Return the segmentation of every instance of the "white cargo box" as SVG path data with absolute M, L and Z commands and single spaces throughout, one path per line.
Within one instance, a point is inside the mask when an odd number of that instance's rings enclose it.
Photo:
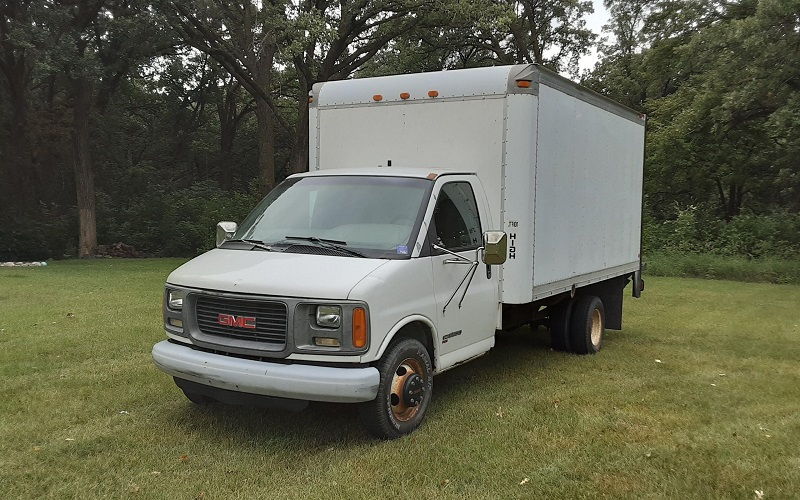
M 327 82 L 314 85 L 310 110 L 310 170 L 380 166 L 444 168 L 476 173 L 485 188 L 493 220 L 493 228 L 509 233 L 509 258 L 502 268 L 502 302 L 509 304 L 523 304 L 639 269 L 645 117 L 538 66 L 518 65 Z

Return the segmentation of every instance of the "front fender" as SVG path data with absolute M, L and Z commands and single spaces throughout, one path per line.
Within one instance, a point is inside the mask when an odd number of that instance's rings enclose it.
M 426 325 L 431 330 L 433 349 L 433 357 L 434 367 L 437 364 L 438 348 L 440 341 L 437 330 L 434 323 L 428 317 L 418 314 L 414 314 L 403 318 L 394 325 L 384 339 L 376 355 L 376 359 L 380 359 L 392 340 L 403 327 L 413 322 L 420 322 Z

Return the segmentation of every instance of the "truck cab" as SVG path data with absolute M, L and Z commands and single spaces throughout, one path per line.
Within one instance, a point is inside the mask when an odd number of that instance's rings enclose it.
M 632 279 L 634 296 L 640 293 L 641 156 L 644 133 L 643 117 L 600 96 L 578 93 L 576 85 L 532 64 L 315 84 L 309 116 L 310 172 L 291 175 L 269 193 L 241 223 L 222 222 L 217 225 L 217 248 L 192 259 L 169 275 L 164 292 L 164 327 L 168 338 L 153 347 L 154 364 L 171 376 L 191 401 L 200 404 L 216 401 L 300 408 L 310 400 L 359 404 L 363 424 L 377 437 L 394 438 L 410 433 L 422 423 L 433 394 L 433 376 L 484 354 L 494 346 L 496 331 L 526 324 L 549 325 L 554 348 L 581 354 L 599 352 L 605 328 L 622 328 L 622 290 Z
M 491 271 L 505 256 L 504 235 L 488 232 L 495 222 L 488 211 L 484 191 L 475 173 L 426 169 L 377 168 L 352 170 L 328 170 L 291 176 L 268 195 L 238 227 L 221 228 L 219 247 L 181 266 L 168 277 L 165 294 L 165 326 L 169 340 L 156 344 L 153 353 L 157 365 L 175 377 L 191 398 L 202 402 L 204 391 L 195 384 L 226 390 L 306 401 L 373 402 L 381 389 L 386 392 L 397 433 L 417 425 L 429 402 L 433 375 L 493 348 L 499 308 L 499 273 Z M 388 357 L 395 359 L 388 368 L 379 362 Z M 485 241 L 492 237 L 488 254 Z M 392 434 L 389 427 L 378 434 Z

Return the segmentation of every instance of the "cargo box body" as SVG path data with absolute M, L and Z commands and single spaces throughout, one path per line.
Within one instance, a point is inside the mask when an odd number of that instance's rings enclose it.
M 640 265 L 643 151 L 645 117 L 535 65 L 518 65 L 329 82 L 314 85 L 310 107 L 309 170 L 386 166 L 443 168 L 476 173 L 485 191 L 492 218 L 492 230 L 504 230 L 509 236 L 509 256 L 501 271 L 501 301 L 506 304 L 526 304 L 579 287 L 637 271 Z

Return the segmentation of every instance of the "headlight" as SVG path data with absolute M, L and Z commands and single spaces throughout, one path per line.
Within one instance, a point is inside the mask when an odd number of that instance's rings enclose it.
M 341 324 L 341 306 L 319 305 L 316 310 L 316 322 L 318 326 L 328 328 L 339 328 Z
M 185 292 L 178 290 L 169 290 L 168 295 L 168 308 L 174 310 L 181 310 L 185 296 Z

